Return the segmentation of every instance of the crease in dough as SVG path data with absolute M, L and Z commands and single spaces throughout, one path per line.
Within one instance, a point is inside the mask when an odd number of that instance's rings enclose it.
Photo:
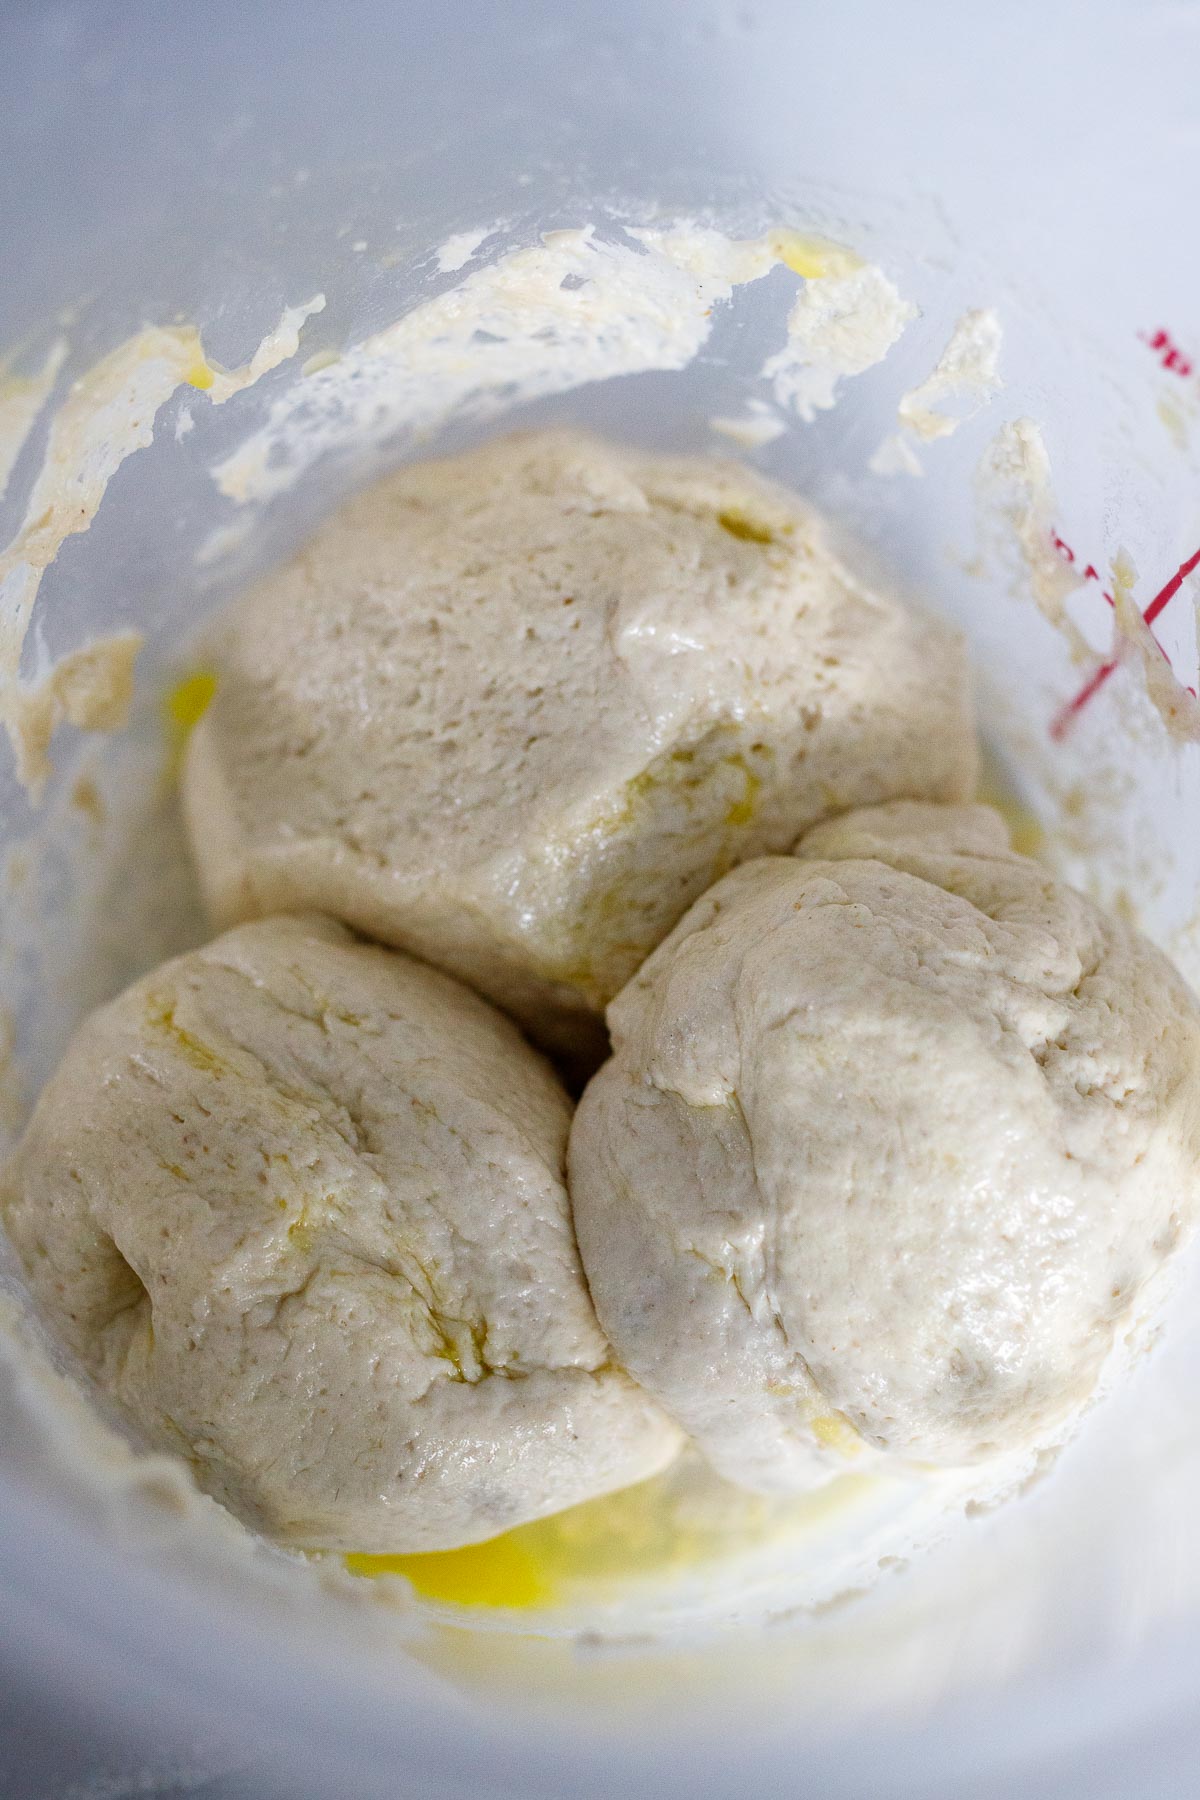
M 563 1177 L 570 1104 L 552 1071 L 506 1019 L 450 978 L 395 953 L 363 945 L 335 923 L 311 918 L 255 922 L 152 972 L 84 1023 L 44 1092 L 4 1179 L 0 1207 L 34 1295 L 59 1337 L 156 1446 L 184 1455 L 205 1490 L 287 1545 L 381 1553 L 434 1550 L 470 1543 L 655 1473 L 676 1453 L 679 1433 L 614 1363 L 586 1292 Z

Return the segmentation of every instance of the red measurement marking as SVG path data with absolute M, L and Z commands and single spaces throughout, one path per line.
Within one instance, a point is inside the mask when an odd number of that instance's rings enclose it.
M 1160 328 L 1151 334 L 1139 333 L 1138 337 L 1156 353 L 1163 368 L 1185 379 L 1192 374 L 1195 366 L 1192 361 L 1178 345 L 1167 330 Z
M 1056 551 L 1063 560 L 1070 565 L 1074 566 L 1076 562 L 1075 552 L 1063 538 L 1056 533 L 1052 533 L 1052 540 Z M 1099 573 L 1095 566 L 1089 563 L 1083 571 L 1081 579 L 1085 581 L 1092 580 L 1099 582 L 1100 578 Z M 1113 596 L 1105 590 L 1102 595 L 1110 607 L 1115 605 Z
M 1078 692 L 1056 714 L 1050 725 L 1050 736 L 1056 740 L 1061 740 L 1074 717 L 1081 711 L 1115 671 L 1118 665 L 1115 660 L 1109 660 L 1101 665 Z M 1200 548 L 1177 570 L 1142 613 L 1145 623 L 1150 627 L 1180 589 L 1187 578 L 1200 567 Z M 1195 690 L 1188 688 L 1188 692 L 1195 695 Z

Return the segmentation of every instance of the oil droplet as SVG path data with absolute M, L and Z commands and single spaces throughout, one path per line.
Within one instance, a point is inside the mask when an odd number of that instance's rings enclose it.
M 343 1565 L 355 1576 L 399 1575 L 409 1580 L 420 1597 L 467 1608 L 484 1607 L 514 1611 L 559 1607 L 586 1598 L 628 1596 L 642 1584 L 714 1571 L 750 1546 L 807 1538 L 867 1499 L 876 1485 L 871 1477 L 845 1473 L 811 1494 L 784 1503 L 728 1487 L 693 1467 L 691 1475 L 679 1468 L 517 1528 L 490 1541 L 459 1550 L 413 1555 L 347 1554 Z M 849 1422 L 830 1415 L 823 1421 L 851 1437 L 861 1447 Z
M 164 709 L 168 742 L 167 777 L 172 783 L 178 779 L 187 743 L 194 728 L 210 706 L 216 690 L 216 674 L 208 670 L 199 670 L 185 677 L 169 690 L 165 698 Z
M 461 1605 L 519 1610 L 536 1606 L 550 1599 L 550 1591 L 530 1551 L 520 1542 L 519 1533 L 509 1533 L 488 1542 L 448 1551 L 400 1555 L 346 1554 L 344 1565 L 354 1575 L 372 1577 L 390 1574 L 405 1577 L 418 1594 L 426 1598 Z
M 863 1449 L 862 1439 L 844 1415 L 835 1412 L 817 1416 L 811 1419 L 811 1427 L 814 1434 L 823 1445 L 849 1457 L 858 1455 Z
M 844 246 L 819 238 L 784 230 L 771 236 L 771 248 L 786 266 L 804 279 L 843 278 L 863 267 L 862 258 Z
M 763 782 L 739 754 L 725 759 L 730 767 L 742 773 L 745 784 L 743 795 L 729 806 L 725 815 L 726 827 L 740 828 L 749 824 L 754 818 Z
M 769 545 L 775 542 L 775 537 L 770 528 L 758 522 L 739 510 L 730 509 L 718 513 L 717 522 L 728 534 L 742 541 Z
M 1009 829 L 1011 845 L 1014 851 L 1025 856 L 1035 857 L 1045 842 L 1044 829 L 1035 815 L 1016 798 L 995 761 L 986 752 L 977 795 L 978 801 L 995 809 L 1005 821 Z

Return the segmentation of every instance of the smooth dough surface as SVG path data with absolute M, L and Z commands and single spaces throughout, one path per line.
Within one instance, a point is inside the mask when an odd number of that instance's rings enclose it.
M 733 463 L 639 455 L 572 432 L 548 432 L 494 441 L 463 456 L 410 466 L 354 498 L 283 568 L 237 602 L 216 645 L 217 697 L 190 744 L 184 794 L 202 883 L 216 924 L 311 906 L 451 971 L 504 1007 L 553 1048 L 600 1041 L 599 1013 L 694 899 L 736 862 L 789 847 L 808 824 L 850 806 L 896 797 L 969 798 L 976 770 L 965 657 L 958 635 L 859 583 L 829 548 L 820 520 L 791 494 Z
M 969 1464 L 997 1452 L 1057 1442 L 1095 1391 L 1111 1349 L 1147 1316 L 1175 1247 L 1192 1232 L 1200 1199 L 1200 1011 L 1168 961 L 1132 929 L 1009 848 L 1004 824 L 989 808 L 897 803 L 852 813 L 808 832 L 794 857 L 755 859 L 727 876 L 697 903 L 608 1010 L 616 1053 L 586 1088 L 572 1131 L 569 1168 L 577 1234 L 597 1311 L 618 1355 L 731 1479 L 766 1489 L 803 1488 L 835 1470 L 860 1439 L 884 1454 L 939 1464 Z
M 3 1184 L 3 1215 L 49 1322 L 153 1440 L 188 1457 L 203 1485 L 250 1522 L 296 1545 L 381 1552 L 444 1548 L 476 1540 L 651 1474 L 671 1459 L 679 1434 L 614 1364 L 587 1297 L 562 1178 L 570 1105 L 554 1074 L 506 1019 L 450 978 L 394 953 L 358 944 L 341 926 L 313 918 L 264 921 L 240 928 L 147 976 L 85 1022 L 41 1098 Z

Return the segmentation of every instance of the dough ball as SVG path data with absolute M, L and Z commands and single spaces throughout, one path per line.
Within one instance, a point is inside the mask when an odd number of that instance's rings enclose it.
M 837 1469 L 860 1437 L 883 1453 L 949 1466 L 1058 1441 L 1096 1389 L 1111 1348 L 1137 1326 L 1163 1286 L 1155 1279 L 1193 1225 L 1200 1196 L 1200 1009 L 1179 975 L 1150 943 L 1008 846 L 1004 823 L 991 809 L 901 802 L 856 812 L 808 832 L 795 857 L 755 859 L 727 876 L 697 903 L 608 1010 L 616 1051 L 585 1091 L 571 1136 L 570 1176 L 577 1233 L 594 1303 L 618 1356 L 729 1478 L 766 1490 L 802 1489 Z
M 408 467 L 353 499 L 298 555 L 237 604 L 216 647 L 217 697 L 190 744 L 184 793 L 199 872 L 215 923 L 313 907 L 459 975 L 556 1050 L 602 1043 L 601 1011 L 691 903 L 729 867 L 761 852 L 789 850 L 801 829 L 838 809 L 903 795 L 959 800 L 971 793 L 975 763 L 965 658 L 958 636 L 856 581 L 828 546 L 819 520 L 792 495 L 732 463 L 642 456 L 569 432 L 497 440 L 463 456 Z
M 153 972 L 84 1023 L 43 1095 L 4 1182 L 3 1211 L 35 1295 L 70 1347 L 156 1443 L 186 1455 L 203 1485 L 249 1522 L 294 1545 L 379 1552 L 429 1550 L 465 1544 L 652 1474 L 672 1457 L 678 1433 L 614 1363 L 589 1301 L 572 1231 L 563 1170 L 570 1106 L 555 1076 L 506 1019 L 450 978 L 388 951 L 364 946 L 326 920 L 269 920 L 239 929 Z

